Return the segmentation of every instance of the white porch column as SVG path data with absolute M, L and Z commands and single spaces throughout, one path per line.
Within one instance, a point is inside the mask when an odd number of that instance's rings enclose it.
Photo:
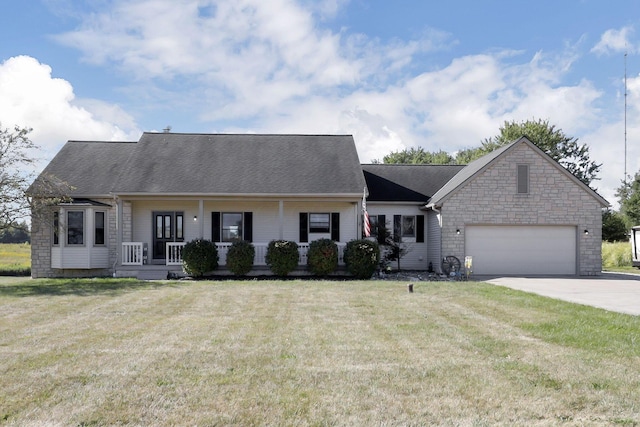
M 122 254 L 123 232 L 123 203 L 121 198 L 116 198 L 116 259 L 115 266 L 122 266 Z
M 204 238 L 204 200 L 200 198 L 199 203 L 198 211 L 199 225 L 199 238 L 202 239 Z
M 284 237 L 284 201 L 280 199 L 279 204 L 279 238 L 281 241 Z

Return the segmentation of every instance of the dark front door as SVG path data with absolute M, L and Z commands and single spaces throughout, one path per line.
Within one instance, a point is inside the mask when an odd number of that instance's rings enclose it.
M 167 242 L 179 242 L 184 240 L 183 228 L 184 222 L 184 216 L 183 212 L 153 212 L 153 219 L 154 228 L 153 233 L 153 250 L 152 259 L 159 262 L 164 261 L 166 256 L 166 246 Z

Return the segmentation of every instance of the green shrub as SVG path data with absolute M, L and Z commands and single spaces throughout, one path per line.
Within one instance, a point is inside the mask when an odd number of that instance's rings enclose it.
M 335 242 L 330 239 L 319 239 L 310 243 L 307 255 L 307 264 L 309 271 L 318 276 L 324 276 L 336 271 L 338 264 L 338 248 Z
M 360 240 L 353 240 L 347 243 L 344 252 L 344 259 L 348 272 L 359 279 L 370 279 L 375 271 L 380 261 L 380 250 L 377 242 L 364 239 Z
M 201 277 L 206 273 L 215 270 L 218 266 L 218 262 L 219 258 L 216 245 L 209 240 L 197 239 L 187 243 L 184 247 L 182 252 L 183 266 L 186 273 L 194 277 Z
M 234 274 L 239 276 L 246 275 L 252 269 L 255 253 L 255 249 L 253 244 L 247 241 L 235 241 L 228 250 L 226 261 L 227 268 Z
M 274 240 L 269 243 L 265 259 L 268 266 L 273 273 L 280 276 L 285 276 L 295 269 L 297 267 L 299 260 L 299 254 L 297 242 L 282 240 Z

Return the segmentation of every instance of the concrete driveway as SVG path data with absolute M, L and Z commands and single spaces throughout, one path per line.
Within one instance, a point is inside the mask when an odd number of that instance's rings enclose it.
M 535 278 L 507 277 L 488 278 L 484 281 L 498 285 L 533 293 L 571 302 L 597 307 L 612 311 L 640 316 L 640 275 L 603 272 L 601 276 L 593 277 L 558 277 L 554 278 L 546 277 Z

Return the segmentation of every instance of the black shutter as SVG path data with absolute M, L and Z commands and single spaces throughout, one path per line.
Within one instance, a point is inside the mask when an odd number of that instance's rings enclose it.
M 252 212 L 244 212 L 243 236 L 244 241 L 252 242 L 253 241 L 252 234 Z
M 340 241 L 340 214 L 338 213 L 331 213 L 331 240 L 338 242 Z
M 416 224 L 416 242 L 419 243 L 423 243 L 425 242 L 424 229 L 425 219 L 424 215 L 417 215 Z
M 212 241 L 215 242 L 220 242 L 221 240 L 221 213 L 219 212 L 212 212 Z
M 386 216 L 384 215 L 377 215 L 378 223 L 376 233 L 377 231 L 377 239 L 378 243 L 383 245 L 386 243 L 385 240 L 386 237 L 385 234 L 388 229 L 386 223 Z
M 401 215 L 394 215 L 393 224 L 393 235 L 394 241 L 395 241 L 399 242 L 401 238 Z
M 299 242 L 302 243 L 307 243 L 308 241 L 308 213 L 301 212 L 299 215 L 300 220 L 299 223 Z

